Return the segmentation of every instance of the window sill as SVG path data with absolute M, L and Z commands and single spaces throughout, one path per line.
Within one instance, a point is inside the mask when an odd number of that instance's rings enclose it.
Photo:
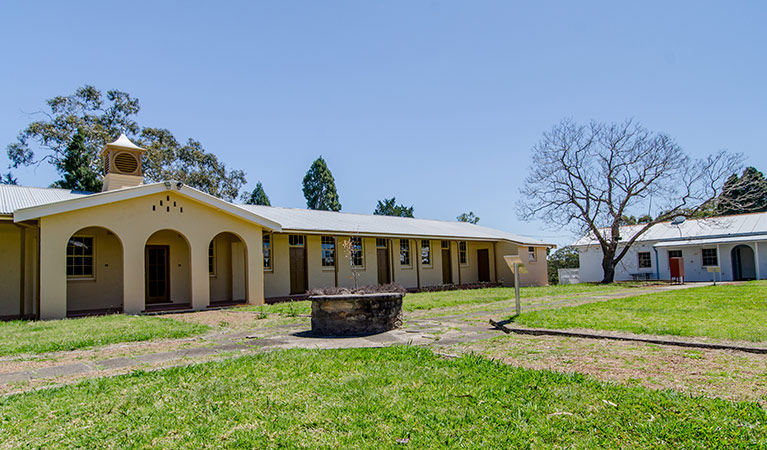
M 96 281 L 96 278 L 94 277 L 67 277 L 67 281 Z

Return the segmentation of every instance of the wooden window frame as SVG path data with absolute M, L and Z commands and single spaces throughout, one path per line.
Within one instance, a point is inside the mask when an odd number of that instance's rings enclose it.
M 421 242 L 421 253 L 420 251 L 421 265 L 424 267 L 432 267 L 431 241 L 427 239 L 422 239 Z M 427 260 L 428 261 L 424 262 L 424 249 L 426 249 L 426 254 Z
M 719 267 L 719 257 L 718 252 L 716 248 L 701 248 L 702 267 Z M 708 251 L 713 251 L 714 264 L 706 264 L 706 259 L 709 258 L 709 260 L 712 256 L 710 255 L 707 257 L 704 253 Z
M 636 266 L 640 269 L 652 269 L 652 257 L 651 253 L 648 251 L 646 252 L 637 252 L 637 262 L 638 266 Z M 646 256 L 647 260 L 646 258 L 647 265 L 643 265 L 643 256 Z
M 216 238 L 214 237 L 211 241 L 209 245 L 208 254 L 208 261 L 209 275 L 211 278 L 215 278 L 217 274 L 217 251 Z
M 528 262 L 531 263 L 537 263 L 538 260 L 536 247 L 532 246 L 528 246 Z
M 469 265 L 468 246 L 467 241 L 458 241 L 458 255 L 459 265 L 464 267 Z
M 274 268 L 274 244 L 273 233 L 266 232 L 262 234 L 262 250 L 263 270 L 266 272 L 273 272 Z M 266 256 L 265 252 L 268 248 L 268 257 Z M 269 264 L 268 266 L 265 264 L 268 258 Z
M 410 239 L 399 239 L 399 262 L 401 267 L 411 268 L 412 266 Z M 403 257 L 407 257 L 407 262 L 403 264 Z
M 304 235 L 298 234 L 290 234 L 289 236 L 288 234 L 288 239 L 289 247 L 306 247 L 306 239 Z
M 67 273 L 66 278 L 68 280 L 91 281 L 96 281 L 96 239 L 95 235 L 86 235 L 78 234 L 71 236 L 70 240 L 77 238 L 86 238 L 91 239 L 91 252 L 90 256 L 91 260 L 91 274 L 87 275 L 71 275 Z M 68 273 L 69 262 L 70 258 L 83 257 L 88 257 L 84 255 L 69 255 L 69 245 L 68 243 L 66 252 L 65 269 Z
M 351 265 L 356 269 L 365 267 L 364 248 L 364 239 L 361 237 L 357 237 L 353 236 L 349 238 L 353 247 L 355 246 L 354 242 L 357 241 L 359 242 L 359 250 L 353 249 L 351 257 L 352 258 Z M 360 264 L 355 264 L 356 258 L 356 253 L 359 252 L 359 256 Z
M 337 259 L 337 249 L 336 240 L 334 236 L 330 236 L 323 235 L 321 238 L 321 266 L 325 269 L 334 269 L 336 265 Z M 326 264 L 325 252 L 327 252 L 325 245 L 332 245 L 332 256 L 333 264 L 329 265 Z

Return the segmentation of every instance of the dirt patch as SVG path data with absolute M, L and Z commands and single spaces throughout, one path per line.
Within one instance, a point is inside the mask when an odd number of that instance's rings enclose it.
M 543 369 L 569 373 L 576 372 L 589 375 L 600 380 L 643 386 L 654 389 L 672 389 L 692 394 L 723 398 L 737 401 L 750 400 L 767 405 L 767 355 L 757 355 L 724 350 L 691 349 L 640 343 L 605 341 L 563 337 L 510 335 L 460 346 L 456 346 L 456 350 L 476 352 L 511 365 L 538 370 Z

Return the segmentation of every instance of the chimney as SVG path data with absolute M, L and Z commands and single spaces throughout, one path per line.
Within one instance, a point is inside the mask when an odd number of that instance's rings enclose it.
M 102 191 L 108 191 L 128 187 L 137 186 L 143 184 L 142 161 L 143 154 L 146 150 L 137 146 L 129 140 L 125 134 L 121 133 L 120 137 L 113 142 L 106 144 L 101 152 L 101 156 L 104 162 L 104 172 L 103 187 Z

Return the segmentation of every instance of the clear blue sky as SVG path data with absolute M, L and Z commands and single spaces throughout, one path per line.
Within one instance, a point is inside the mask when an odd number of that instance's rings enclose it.
M 484 225 L 565 244 L 571 240 L 569 231 L 544 229 L 543 224 L 519 222 L 514 206 L 533 146 L 543 133 L 566 116 L 578 120 L 621 121 L 632 116 L 651 130 L 668 132 L 689 152 L 699 157 L 723 148 L 746 154 L 747 163 L 767 171 L 767 147 L 763 134 L 767 126 L 767 2 L 530 2 L 521 5 L 510 1 L 274 1 L 268 2 L 122 2 L 4 2 L 0 9 L 0 135 L 2 172 L 8 164 L 4 149 L 50 96 L 69 94 L 83 84 L 126 91 L 141 100 L 140 125 L 169 128 L 179 139 L 195 138 L 229 165 L 246 171 L 250 188 L 260 179 L 275 206 L 305 207 L 300 181 L 311 162 L 321 154 L 334 173 L 344 211 L 371 213 L 378 199 L 392 196 L 415 208 L 416 217 L 453 220 L 462 211 L 474 210 Z M 43 167 L 16 172 L 22 185 L 46 186 L 58 178 L 52 169 Z

